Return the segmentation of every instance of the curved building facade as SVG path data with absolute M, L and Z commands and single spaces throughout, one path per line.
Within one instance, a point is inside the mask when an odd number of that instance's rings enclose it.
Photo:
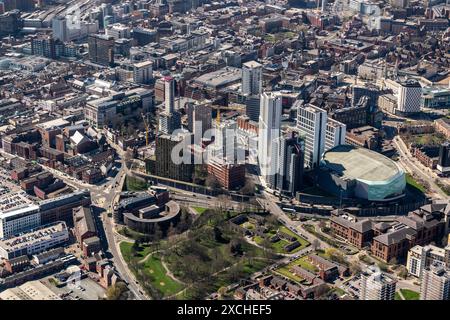
M 340 145 L 330 150 L 323 155 L 319 172 L 319 185 L 324 189 L 338 196 L 359 198 L 370 201 L 391 201 L 403 197 L 406 184 L 405 172 L 392 160 L 378 153 L 365 148 L 360 148 L 348 145 Z

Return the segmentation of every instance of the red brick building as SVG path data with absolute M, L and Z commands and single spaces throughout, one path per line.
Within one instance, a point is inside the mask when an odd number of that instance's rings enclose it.
M 245 164 L 234 164 L 226 163 L 219 159 L 214 159 L 210 159 L 207 169 L 208 173 L 214 176 L 223 187 L 229 190 L 238 188 L 244 186 L 245 182 Z

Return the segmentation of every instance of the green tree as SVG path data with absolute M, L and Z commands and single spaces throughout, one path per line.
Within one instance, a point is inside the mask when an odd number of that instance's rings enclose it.
M 106 296 L 108 300 L 121 300 L 125 298 L 124 295 L 128 290 L 127 286 L 122 282 L 117 282 L 116 284 L 109 287 L 106 292 Z
M 400 266 L 398 274 L 400 278 L 406 279 L 408 275 L 408 271 L 405 266 L 401 265 L 403 266 Z

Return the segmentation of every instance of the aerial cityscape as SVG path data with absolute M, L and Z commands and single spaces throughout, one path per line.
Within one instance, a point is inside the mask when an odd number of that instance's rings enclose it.
M 450 2 L 441 0 L 0 0 L 0 300 L 237 300 L 242 302 L 253 300 L 450 300 Z M 186 305 L 179 314 L 210 313 L 218 310 L 191 309 Z M 270 314 L 267 304 L 257 311 Z

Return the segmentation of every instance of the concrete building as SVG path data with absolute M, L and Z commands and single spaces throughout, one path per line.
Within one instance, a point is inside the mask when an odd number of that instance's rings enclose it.
M 402 114 L 407 114 L 420 112 L 421 108 L 422 100 L 422 90 L 421 86 L 418 81 L 414 80 L 407 80 L 399 83 L 399 89 L 397 98 L 398 98 L 397 110 Z
M 420 296 L 420 300 L 450 300 L 450 272 L 447 270 L 440 263 L 435 263 L 423 271 L 422 278 Z
M 327 113 L 325 110 L 308 103 L 307 105 L 299 105 L 297 111 L 297 128 L 301 134 L 305 136 L 305 167 L 312 169 L 318 166 L 321 157 L 325 149 L 325 134 L 327 122 Z
M 130 27 L 127 26 L 122 24 L 115 24 L 108 26 L 105 31 L 106 35 L 112 37 L 116 40 L 121 39 L 129 39 L 131 36 L 131 32 Z
M 62 245 L 69 240 L 69 232 L 65 222 L 59 222 L 54 224 L 44 226 L 27 233 L 0 241 L 0 257 L 7 259 L 15 258 L 24 255 L 28 255 L 28 256 L 45 251 L 51 248 Z
M 23 231 L 27 231 L 36 227 L 40 226 L 41 222 L 41 218 L 38 205 L 30 205 L 26 207 L 17 208 L 12 210 L 0 212 L 0 239 L 8 238 Z
M 242 64 L 242 94 L 247 95 L 260 95 L 262 90 L 262 65 L 255 61 L 250 61 Z
M 276 93 L 270 92 L 261 94 L 259 126 L 258 156 L 262 178 L 263 176 L 267 183 L 272 184 L 270 180 L 275 178 L 275 176 L 278 171 L 278 161 L 277 157 L 278 151 L 278 140 L 280 136 L 280 132 L 282 105 L 281 96 Z
M 66 18 L 61 16 L 56 16 L 52 21 L 52 27 L 53 37 L 55 40 L 59 40 L 63 42 L 67 42 L 69 39 L 68 33 L 67 22 Z
M 405 115 L 420 112 L 422 103 L 422 88 L 420 84 L 417 80 L 413 79 L 409 79 L 402 81 L 395 81 L 387 78 L 384 82 L 386 88 L 393 90 L 393 95 L 396 100 L 395 105 L 391 106 L 388 102 L 390 97 L 385 95 L 379 97 L 381 100 L 379 101 L 380 107 L 393 114 Z
M 147 84 L 152 80 L 153 76 L 153 66 L 152 62 L 148 61 L 143 61 L 145 62 L 141 62 L 133 64 L 133 80 L 135 83 L 142 84 Z
M 371 266 L 365 271 L 361 274 L 361 282 L 360 295 L 359 300 L 394 300 L 396 287 L 396 280 L 388 276 L 388 275 L 377 270 L 377 267 Z
M 444 249 L 445 248 L 440 248 L 433 245 L 428 245 L 424 246 L 416 245 L 408 251 L 407 263 L 406 266 L 409 274 L 413 275 L 416 277 L 421 278 L 423 270 L 436 262 L 438 262 L 447 267 L 450 267 L 450 246 L 448 246 Z
M 205 102 L 206 103 L 201 102 L 198 104 L 188 104 L 187 108 L 188 122 L 188 130 L 194 134 L 194 137 L 200 137 L 202 138 L 206 131 L 212 128 L 212 109 L 209 103 Z M 199 141 L 195 141 L 196 145 Z
M 444 143 L 439 147 L 439 153 L 438 162 L 436 168 L 436 169 L 442 173 L 446 173 L 450 172 L 450 142 L 448 141 Z
M 156 138 L 155 161 L 154 174 L 159 176 L 176 180 L 186 181 L 190 182 L 192 179 L 193 167 L 191 154 L 188 146 L 191 145 L 192 139 L 192 134 L 185 132 L 187 133 L 180 133 L 177 135 L 161 135 Z M 179 159 L 172 159 L 172 153 L 174 148 L 178 148 L 180 157 Z
M 7 289 L 0 293 L 0 300 L 40 300 L 38 301 L 47 300 L 61 300 L 61 298 L 39 280 L 35 280 L 33 281 L 29 281 L 17 287 Z
M 340 122 L 330 118 L 328 118 L 326 126 L 325 135 L 325 148 L 324 152 L 325 152 L 337 146 L 341 145 L 346 144 L 346 125 Z
M 163 134 L 171 135 L 174 131 L 181 128 L 181 114 L 177 111 L 175 111 L 171 113 L 166 113 L 164 110 L 159 116 L 159 132 Z
M 110 66 L 114 64 L 114 38 L 110 36 L 98 34 L 93 34 L 88 36 L 89 58 L 91 62 L 106 66 Z
M 175 90 L 175 81 L 173 77 L 168 76 L 164 78 L 164 88 L 165 94 L 164 92 L 165 102 L 165 111 L 168 115 L 174 112 L 174 108 Z
M 304 167 L 304 140 L 297 134 L 291 131 L 291 133 L 280 138 L 279 151 L 279 170 L 276 183 L 276 189 L 281 192 L 293 195 L 300 190 L 302 183 Z
M 258 122 L 259 121 L 260 109 L 260 95 L 250 95 L 252 96 L 247 96 L 245 101 L 246 109 L 246 114 L 250 119 L 250 120 Z

